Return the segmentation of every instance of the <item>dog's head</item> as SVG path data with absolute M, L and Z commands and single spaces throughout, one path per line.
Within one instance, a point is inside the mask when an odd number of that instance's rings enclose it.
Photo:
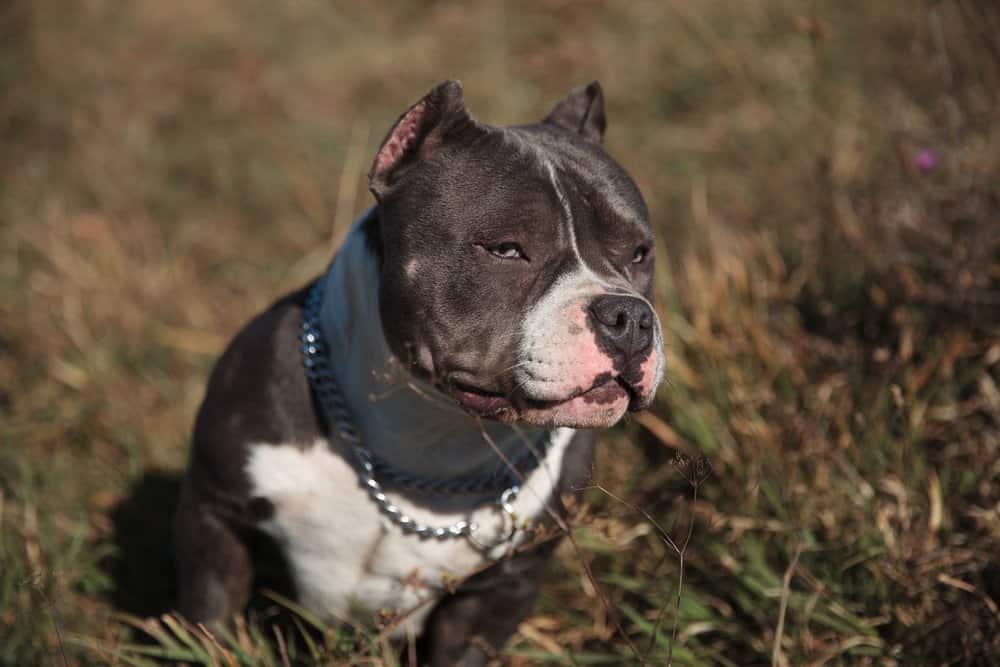
M 654 267 L 653 237 L 642 195 L 632 180 L 600 147 L 606 122 L 601 89 L 597 83 L 570 92 L 540 124 L 498 128 L 475 122 L 466 111 L 460 84 L 447 81 L 434 89 L 402 115 L 381 144 L 368 179 L 378 202 L 376 243 L 381 256 L 379 296 L 384 333 L 393 353 L 475 415 L 542 426 L 604 427 L 615 423 L 625 412 L 649 405 L 663 375 L 662 328 L 651 305 Z

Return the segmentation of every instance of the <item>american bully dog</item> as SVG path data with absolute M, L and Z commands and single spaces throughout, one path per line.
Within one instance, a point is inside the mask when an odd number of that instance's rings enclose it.
M 196 421 L 191 456 L 175 524 L 180 611 L 193 621 L 223 622 L 246 605 L 262 562 L 258 546 L 281 556 L 300 604 L 332 621 L 357 620 L 388 610 L 399 616 L 393 633 L 419 637 L 421 665 L 483 665 L 529 614 L 553 540 L 529 549 L 530 525 L 559 515 L 559 496 L 588 478 L 596 431 L 651 403 L 665 362 L 660 324 L 651 304 L 654 268 L 653 237 L 642 196 L 631 178 L 601 147 L 606 122 L 601 87 L 596 83 L 574 90 L 539 123 L 501 128 L 475 121 L 466 110 L 460 84 L 445 81 L 408 109 L 391 128 L 375 157 L 368 179 L 376 203 L 355 225 L 326 272 L 304 289 L 280 299 L 239 332 L 216 365 Z

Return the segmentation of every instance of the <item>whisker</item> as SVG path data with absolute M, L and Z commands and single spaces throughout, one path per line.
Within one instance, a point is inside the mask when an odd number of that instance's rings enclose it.
M 532 360 L 523 360 L 523 361 L 516 363 L 511 366 L 504 369 L 494 374 L 494 378 L 498 376 L 529 364 Z

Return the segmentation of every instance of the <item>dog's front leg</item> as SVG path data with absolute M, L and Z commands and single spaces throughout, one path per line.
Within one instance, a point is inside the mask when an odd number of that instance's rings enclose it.
M 507 559 L 465 581 L 454 594 L 448 595 L 437 604 L 425 627 L 420 646 L 421 664 L 430 667 L 481 667 L 486 665 L 490 658 L 501 651 L 504 645 L 523 619 L 528 616 L 537 597 L 544 567 L 556 543 L 551 542 Z

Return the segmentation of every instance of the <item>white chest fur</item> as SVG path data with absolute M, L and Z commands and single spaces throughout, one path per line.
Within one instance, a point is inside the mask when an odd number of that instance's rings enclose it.
M 459 581 L 519 543 L 520 534 L 494 548 L 485 550 L 467 539 L 423 539 L 404 532 L 382 515 L 359 483 L 356 470 L 322 438 L 306 446 L 284 443 L 262 443 L 252 446 L 247 469 L 254 495 L 266 498 L 274 505 L 274 515 L 260 526 L 280 543 L 290 564 L 300 600 L 307 607 L 334 620 L 345 620 L 383 609 L 406 614 L 408 622 L 417 630 L 447 582 Z M 545 461 L 531 473 L 513 505 L 518 520 L 540 518 L 559 478 L 563 457 L 575 431 L 571 429 L 557 429 Z M 504 532 L 505 516 L 494 506 L 428 508 L 388 492 L 394 503 L 417 521 L 437 526 L 464 520 L 479 524 L 478 541 L 489 543 Z

